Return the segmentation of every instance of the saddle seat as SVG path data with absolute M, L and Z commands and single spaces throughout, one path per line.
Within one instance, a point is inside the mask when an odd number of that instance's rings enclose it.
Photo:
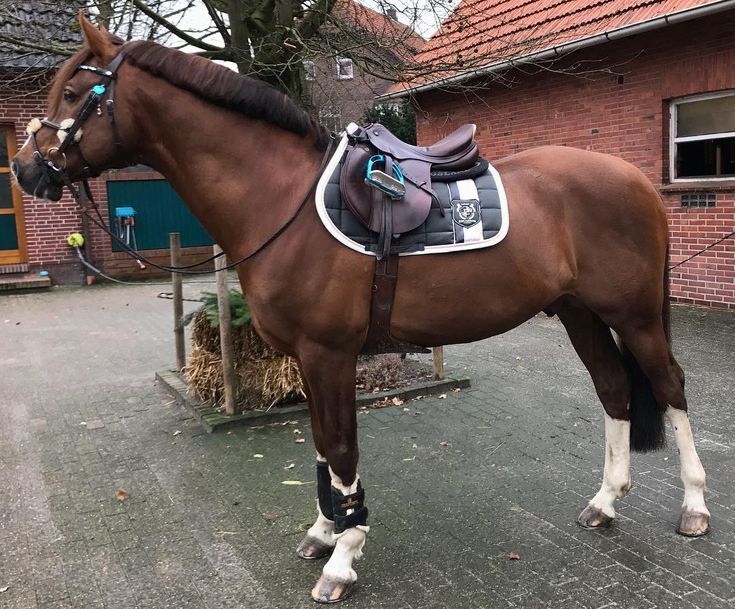
M 375 123 L 364 127 L 362 132 L 373 147 L 380 152 L 390 155 L 399 161 L 413 160 L 431 164 L 431 169 L 442 170 L 460 170 L 472 167 L 479 156 L 479 150 L 474 138 L 476 128 L 475 124 L 466 124 L 456 130 L 434 144 L 426 147 L 415 146 L 402 141 L 391 132 L 383 125 Z M 352 135 L 361 129 L 352 123 L 347 129 L 348 134 Z

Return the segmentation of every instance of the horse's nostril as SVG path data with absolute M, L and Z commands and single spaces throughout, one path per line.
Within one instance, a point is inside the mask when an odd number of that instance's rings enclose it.
M 16 179 L 19 179 L 20 171 L 20 165 L 17 160 L 18 159 L 14 159 L 11 164 L 11 171 L 13 175 Z

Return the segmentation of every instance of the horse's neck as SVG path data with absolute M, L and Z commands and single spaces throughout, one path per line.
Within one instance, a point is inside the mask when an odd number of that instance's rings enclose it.
M 244 256 L 256 248 L 288 220 L 305 195 L 317 169 L 321 155 L 308 138 L 302 138 L 262 121 L 252 120 L 201 101 L 182 91 L 174 90 L 164 103 L 153 108 L 140 126 L 142 155 L 146 162 L 164 175 L 213 237 L 233 259 Z

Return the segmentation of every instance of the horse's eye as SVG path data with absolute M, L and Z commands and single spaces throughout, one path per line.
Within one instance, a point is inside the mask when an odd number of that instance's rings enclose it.
M 67 89 L 68 90 L 64 90 L 63 97 L 64 100 L 68 102 L 73 102 L 77 99 L 77 95 L 73 92 L 72 91 Z

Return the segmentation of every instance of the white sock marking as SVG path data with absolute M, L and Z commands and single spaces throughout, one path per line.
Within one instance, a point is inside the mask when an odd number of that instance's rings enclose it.
M 331 579 L 346 582 L 353 582 L 357 580 L 357 575 L 352 566 L 353 561 L 362 557 L 362 549 L 365 543 L 369 526 L 359 526 L 345 530 L 342 534 L 333 534 L 333 540 L 336 540 L 336 545 L 332 555 L 323 568 L 322 575 Z M 332 485 L 346 495 L 357 491 L 358 475 L 352 485 L 347 486 L 343 484 L 341 479 L 330 469 Z
M 616 420 L 605 414 L 605 431 L 606 443 L 603 481 L 600 489 L 589 504 L 611 518 L 615 518 L 614 501 L 625 496 L 630 488 L 630 421 Z
M 688 415 L 685 411 L 668 406 L 665 413 L 672 425 L 679 453 L 681 468 L 681 477 L 685 491 L 684 499 L 682 507 L 683 511 L 710 515 L 704 500 L 705 478 L 705 472 L 697 453 L 694 442 Z

